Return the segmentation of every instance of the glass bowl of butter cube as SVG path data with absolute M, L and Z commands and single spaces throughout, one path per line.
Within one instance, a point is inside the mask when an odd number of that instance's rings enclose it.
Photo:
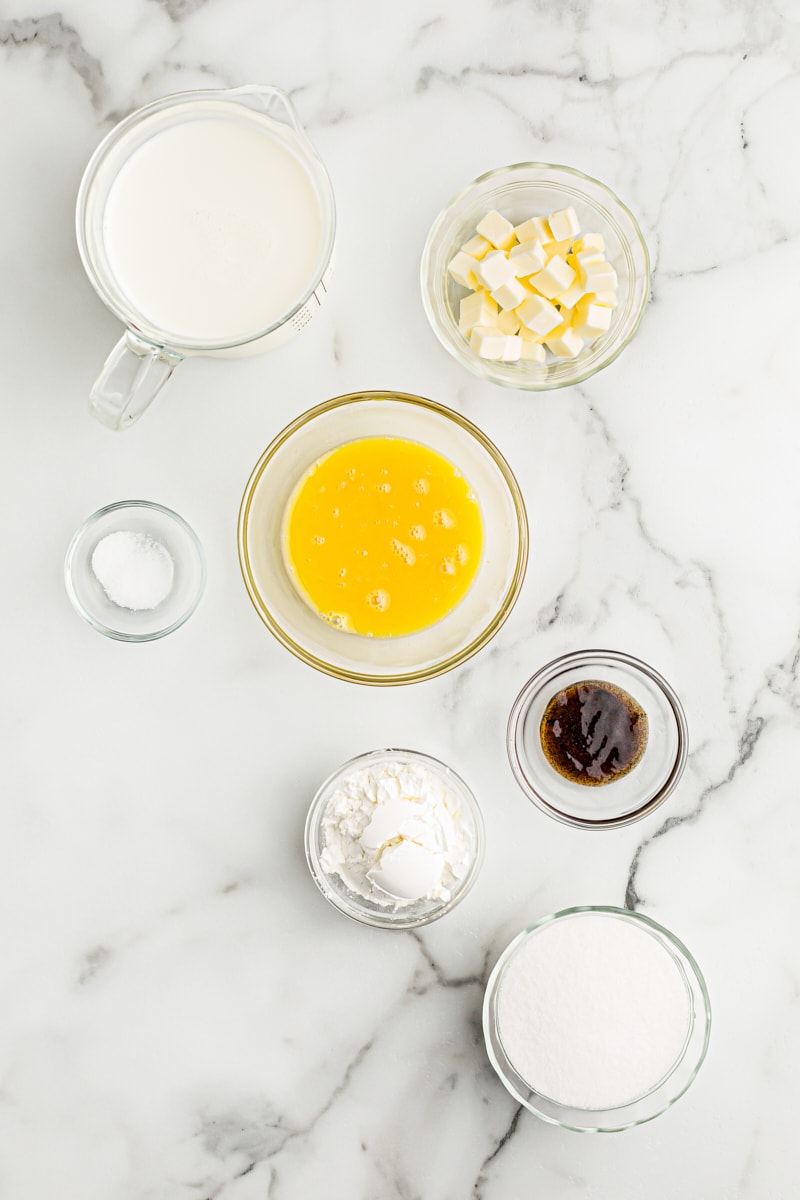
M 634 214 L 602 183 L 569 167 L 537 163 L 522 163 L 490 171 L 469 184 L 438 216 L 429 232 L 421 262 L 422 300 L 431 326 L 444 347 L 471 371 L 501 386 L 534 391 L 554 389 L 582 382 L 614 360 L 630 342 L 642 318 L 650 290 L 649 254 Z

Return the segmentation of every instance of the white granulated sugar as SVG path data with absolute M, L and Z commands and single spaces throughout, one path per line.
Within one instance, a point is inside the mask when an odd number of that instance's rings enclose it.
M 432 771 L 420 764 L 388 760 L 354 772 L 341 782 L 329 801 L 322 819 L 323 849 L 319 859 L 325 872 L 338 875 L 352 892 L 385 907 L 399 908 L 419 900 L 448 900 L 454 887 L 468 872 L 474 850 L 474 829 L 455 792 L 447 788 Z
M 690 1026 L 690 999 L 683 973 L 672 955 L 644 928 L 609 914 L 583 913 L 549 922 L 522 943 L 503 971 L 497 996 L 497 1024 L 499 1039 L 512 1066 L 533 1090 L 555 1102 L 583 1109 L 614 1108 L 647 1094 L 671 1071 L 683 1053 Z
M 116 606 L 135 611 L 155 609 L 172 590 L 174 571 L 173 560 L 167 549 L 147 534 L 124 530 L 119 530 L 102 538 L 94 549 L 91 561 L 92 570 L 109 598 Z

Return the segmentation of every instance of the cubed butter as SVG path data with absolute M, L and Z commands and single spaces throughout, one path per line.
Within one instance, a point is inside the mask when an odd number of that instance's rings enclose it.
M 515 227 L 514 233 L 519 244 L 532 240 L 538 240 L 545 243 L 553 240 L 553 235 L 545 217 L 535 216 Z
M 612 309 L 592 302 L 591 297 L 583 297 L 575 306 L 573 318 L 573 329 L 577 336 L 585 340 L 593 341 L 609 329 L 612 316 Z
M 514 309 L 526 299 L 528 293 L 517 278 L 513 278 L 491 292 L 491 298 L 504 310 Z
M 521 322 L 521 325 L 533 333 L 544 337 L 561 323 L 561 317 L 557 309 L 542 296 L 534 295 L 525 300 L 516 310 Z
M 494 323 L 502 332 L 508 336 L 516 335 L 519 332 L 521 323 L 517 313 L 512 309 L 505 309 L 498 314 L 494 319 Z
M 580 265 L 581 276 L 584 282 L 586 292 L 616 291 L 618 283 L 617 275 L 613 267 L 606 260 L 600 261 L 587 261 Z
M 463 252 L 479 261 L 483 259 L 492 248 L 492 243 L 482 236 L 477 234 L 460 248 Z
M 570 251 L 572 246 L 572 239 L 568 238 L 561 241 L 552 241 L 545 244 L 545 249 L 548 260 L 556 255 L 565 259 Z
M 576 279 L 576 273 L 567 263 L 564 259 L 557 255 L 550 259 L 544 269 L 529 278 L 530 284 L 545 297 L 550 300 L 555 298 L 570 287 Z
M 518 361 L 521 357 L 523 347 L 523 343 L 521 338 L 517 336 L 507 336 L 505 340 L 505 346 L 502 357 L 502 361 L 507 362 L 513 362 Z
M 583 340 L 566 321 L 550 332 L 544 340 L 545 344 L 557 358 L 573 358 L 583 349 Z
M 485 238 L 495 247 L 500 250 L 508 250 L 514 243 L 514 226 L 496 210 L 490 210 L 477 225 L 477 233 Z
M 573 207 L 567 208 L 550 213 L 547 219 L 555 241 L 562 241 L 576 238 L 580 232 L 580 223 Z
M 514 227 L 497 209 L 484 214 L 475 232 L 447 266 L 452 278 L 475 294 L 462 298 L 459 308 L 459 328 L 474 352 L 487 361 L 547 363 L 549 352 L 558 359 L 573 358 L 610 328 L 617 302 L 618 275 L 605 257 L 605 243 L 602 234 L 581 232 L 575 208 L 567 207 L 544 216 L 533 216 Z
M 584 284 L 579 274 L 573 283 L 566 291 L 559 294 L 558 299 L 558 303 L 561 309 L 569 311 L 573 309 L 578 300 L 585 294 Z
M 575 241 L 573 248 L 576 252 L 580 252 L 584 250 L 594 251 L 604 253 L 605 249 L 605 244 L 603 235 L 596 233 L 588 233 L 583 235 Z
M 471 332 L 469 343 L 472 350 L 484 359 L 497 361 L 501 360 L 505 347 L 506 335 L 499 331 L 495 325 L 488 326 L 475 326 Z
M 585 264 L 591 262 L 606 262 L 605 256 L 604 252 L 590 249 L 584 249 L 571 254 L 569 259 L 575 261 L 570 263 L 577 270 Z
M 508 256 L 509 261 L 513 267 L 515 275 L 519 278 L 534 274 L 545 268 L 547 257 L 543 244 L 539 239 L 532 239 L 511 248 Z
M 463 251 L 459 251 L 448 264 L 448 271 L 454 280 L 462 286 L 475 291 L 479 286 L 476 270 L 479 264 L 477 260 Z
M 494 322 L 498 312 L 498 306 L 488 293 L 481 289 L 463 298 L 460 303 L 459 318 L 459 330 L 468 336 L 476 325 L 488 326 Z
M 527 361 L 531 362 L 544 363 L 546 359 L 546 351 L 542 344 L 524 339 L 520 339 L 522 344 L 521 345 L 520 361 Z
M 470 338 L 470 348 L 482 358 L 493 361 L 505 361 L 510 362 L 519 360 L 522 346 L 522 339 L 516 336 L 509 336 L 502 333 L 494 326 L 476 326 L 472 331 Z
M 487 254 L 481 262 L 476 262 L 475 271 L 479 284 L 491 292 L 500 287 L 514 278 L 514 271 L 505 253 L 501 250 L 493 250 Z

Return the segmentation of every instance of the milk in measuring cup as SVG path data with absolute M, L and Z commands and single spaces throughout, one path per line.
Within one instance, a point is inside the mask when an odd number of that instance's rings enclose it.
M 308 170 L 293 146 L 293 133 L 284 126 L 251 112 L 244 118 L 206 115 L 165 128 L 141 144 L 124 163 L 110 187 L 103 215 L 103 236 L 108 265 L 118 288 L 132 307 L 172 342 L 204 340 L 215 343 L 244 341 L 285 317 L 311 288 L 321 249 L 323 226 L 320 199 Z

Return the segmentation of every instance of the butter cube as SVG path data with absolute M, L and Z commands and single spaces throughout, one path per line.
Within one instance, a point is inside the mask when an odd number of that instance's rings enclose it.
M 618 303 L 618 299 L 616 293 L 612 291 L 603 291 L 590 294 L 594 302 L 599 305 L 610 308 L 615 308 Z
M 596 233 L 588 233 L 583 235 L 575 241 L 573 249 L 578 253 L 585 250 L 603 253 L 605 250 L 605 244 L 603 235 Z
M 515 227 L 514 231 L 517 241 L 521 244 L 530 240 L 538 240 L 545 243 L 553 240 L 553 235 L 545 217 L 537 216 L 526 221 Z
M 448 264 L 448 271 L 454 280 L 462 286 L 474 291 L 479 287 L 476 269 L 479 265 L 478 260 L 460 250 Z
M 543 342 L 546 335 L 535 333 L 526 327 L 527 326 L 521 324 L 518 333 L 524 342 L 539 343 Z
M 579 274 L 572 285 L 558 296 L 558 302 L 560 309 L 570 311 L 585 293 L 585 289 L 583 281 Z
M 537 239 L 532 239 L 511 248 L 508 256 L 509 260 L 514 269 L 514 273 L 518 278 L 535 274 L 546 266 L 547 257 L 543 243 Z
M 492 248 L 492 244 L 484 237 L 480 235 L 476 235 L 463 245 L 460 250 L 479 261 L 483 259 Z
M 567 208 L 550 213 L 547 219 L 555 241 L 561 241 L 575 238 L 580 232 L 580 223 L 573 207 Z
M 544 339 L 546 345 L 557 358 L 571 358 L 577 356 L 583 347 L 583 341 L 568 323 L 562 323 Z
M 552 241 L 544 245 L 548 260 L 557 255 L 563 258 L 567 259 L 568 253 L 572 246 L 572 239 L 568 238 L 561 241 Z
M 521 355 L 522 341 L 519 337 L 506 335 L 500 332 L 496 327 L 488 326 L 476 326 L 472 331 L 470 338 L 470 348 L 484 359 L 495 361 L 517 361 Z
M 512 309 L 505 309 L 499 313 L 494 320 L 494 324 L 505 334 L 508 336 L 516 335 L 519 331 L 521 322 L 516 312 Z
M 527 294 L 526 290 L 516 278 L 512 279 L 491 292 L 491 298 L 503 309 L 514 309 L 526 299 Z
M 544 337 L 561 323 L 561 317 L 557 309 L 542 296 L 534 295 L 525 300 L 516 310 L 521 322 L 521 325 L 533 333 Z
M 585 264 L 591 262 L 606 262 L 605 255 L 602 251 L 597 251 L 589 249 L 585 249 L 573 253 L 569 256 L 568 260 L 574 269 L 578 270 Z
M 459 315 L 459 330 L 468 336 L 476 325 L 488 326 L 492 324 L 497 316 L 498 308 L 496 303 L 483 289 L 461 299 Z
M 546 352 L 544 346 L 538 343 L 521 339 L 522 344 L 521 347 L 520 360 L 541 363 L 545 362 L 546 358 Z
M 579 337 L 589 341 L 593 341 L 609 329 L 612 316 L 612 309 L 593 303 L 591 297 L 585 297 L 576 304 L 573 320 L 573 330 Z
M 561 256 L 556 255 L 548 261 L 543 270 L 530 277 L 529 283 L 548 299 L 552 300 L 570 287 L 576 278 L 576 273 Z
M 608 262 L 604 261 L 587 261 L 580 265 L 581 276 L 584 282 L 586 292 L 616 291 L 618 284 L 617 276 L 613 267 Z
M 502 250 L 493 250 L 481 261 L 476 263 L 475 273 L 480 284 L 490 292 L 500 287 L 514 278 L 514 270 L 505 254 Z
M 499 250 L 508 250 L 514 243 L 514 226 L 496 210 L 490 210 L 477 225 L 477 233 L 485 238 Z
M 513 362 L 517 361 L 521 358 L 523 346 L 523 340 L 517 336 L 507 336 L 505 340 L 505 346 L 501 361 L 509 362 Z
M 475 326 L 471 332 L 469 343 L 472 350 L 482 358 L 489 360 L 501 360 L 505 347 L 506 335 L 500 332 L 494 325 L 489 326 Z

